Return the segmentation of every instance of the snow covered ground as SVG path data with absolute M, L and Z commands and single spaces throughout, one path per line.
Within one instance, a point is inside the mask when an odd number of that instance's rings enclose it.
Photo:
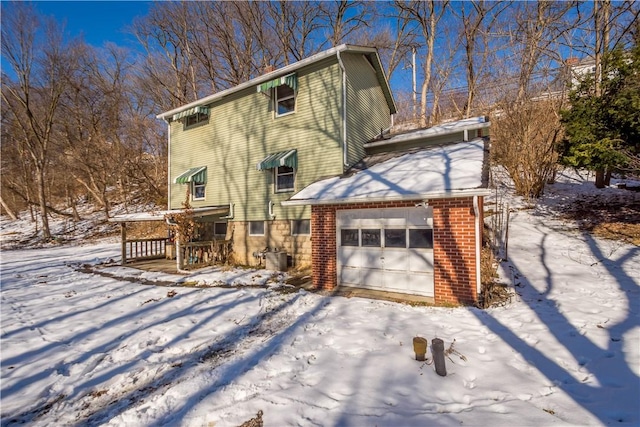
M 120 267 L 104 267 L 111 277 L 78 271 L 78 266 L 118 258 L 119 244 L 113 240 L 84 245 L 3 251 L 1 255 L 1 425 L 128 425 L 237 426 L 262 410 L 265 426 L 303 425 L 336 426 L 493 425 L 640 425 L 640 247 L 594 238 L 553 216 L 544 208 L 517 211 L 511 218 L 508 262 L 501 265 L 501 279 L 514 285 L 515 294 L 508 306 L 490 309 L 418 307 L 389 302 L 328 296 L 305 292 L 282 293 L 275 290 L 285 277 L 266 271 L 209 269 L 191 277 L 144 273 Z M 447 377 L 437 376 L 433 364 L 415 361 L 412 345 L 414 336 L 443 339 L 446 347 L 455 349 L 446 361 Z M 557 200 L 591 186 L 568 182 L 551 187 L 548 200 Z M 172 286 L 148 286 L 148 281 L 171 282 Z M 12 226 L 2 219 L 3 234 Z M 233 287 L 212 286 L 221 283 L 237 285 Z M 195 281 L 201 286 L 180 286 Z

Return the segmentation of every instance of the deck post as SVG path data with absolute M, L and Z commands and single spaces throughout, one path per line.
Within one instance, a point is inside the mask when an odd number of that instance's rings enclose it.
M 121 265 L 126 265 L 126 222 L 121 222 Z

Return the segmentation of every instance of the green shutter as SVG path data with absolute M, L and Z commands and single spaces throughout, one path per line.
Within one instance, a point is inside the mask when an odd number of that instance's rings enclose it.
M 264 158 L 257 166 L 257 170 L 261 170 L 274 169 L 281 166 L 287 166 L 296 169 L 297 167 L 297 149 L 290 150 L 271 154 Z
M 190 182 L 207 183 L 207 166 L 203 166 L 199 167 L 192 168 L 184 172 L 180 175 L 174 179 L 174 183 L 185 184 Z

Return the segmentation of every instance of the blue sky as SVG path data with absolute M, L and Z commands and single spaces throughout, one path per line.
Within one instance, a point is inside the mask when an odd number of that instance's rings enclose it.
M 82 34 L 86 42 L 95 46 L 102 46 L 105 42 L 110 41 L 122 46 L 137 47 L 132 35 L 127 33 L 127 27 L 131 25 L 135 17 L 145 15 L 152 3 L 141 1 L 37 1 L 33 3 L 39 11 L 45 15 L 52 16 L 60 23 L 66 22 L 65 30 L 72 36 L 78 36 Z

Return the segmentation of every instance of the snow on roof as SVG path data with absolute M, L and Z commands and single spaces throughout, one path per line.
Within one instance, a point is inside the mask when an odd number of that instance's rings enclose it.
M 296 194 L 283 205 L 327 204 L 332 203 L 352 203 L 364 201 L 399 200 L 409 200 L 433 197 L 448 197 L 465 194 L 486 194 L 483 178 L 484 159 L 485 155 L 484 142 L 480 137 L 472 141 L 431 147 L 408 153 L 374 165 L 349 177 L 334 177 L 315 182 Z
M 365 144 L 365 147 L 371 147 L 392 144 L 431 137 L 445 135 L 462 132 L 469 130 L 485 128 L 490 126 L 489 119 L 483 116 L 470 118 L 441 124 L 425 129 L 394 135 L 386 139 L 371 141 Z
M 124 214 L 116 215 L 109 219 L 109 222 L 124 222 L 147 221 L 164 221 L 166 216 L 184 213 L 185 209 L 176 209 L 172 210 L 167 210 Z M 211 215 L 222 214 L 229 211 L 229 205 L 224 205 L 222 206 L 195 208 L 191 209 L 193 216 L 197 217 Z

